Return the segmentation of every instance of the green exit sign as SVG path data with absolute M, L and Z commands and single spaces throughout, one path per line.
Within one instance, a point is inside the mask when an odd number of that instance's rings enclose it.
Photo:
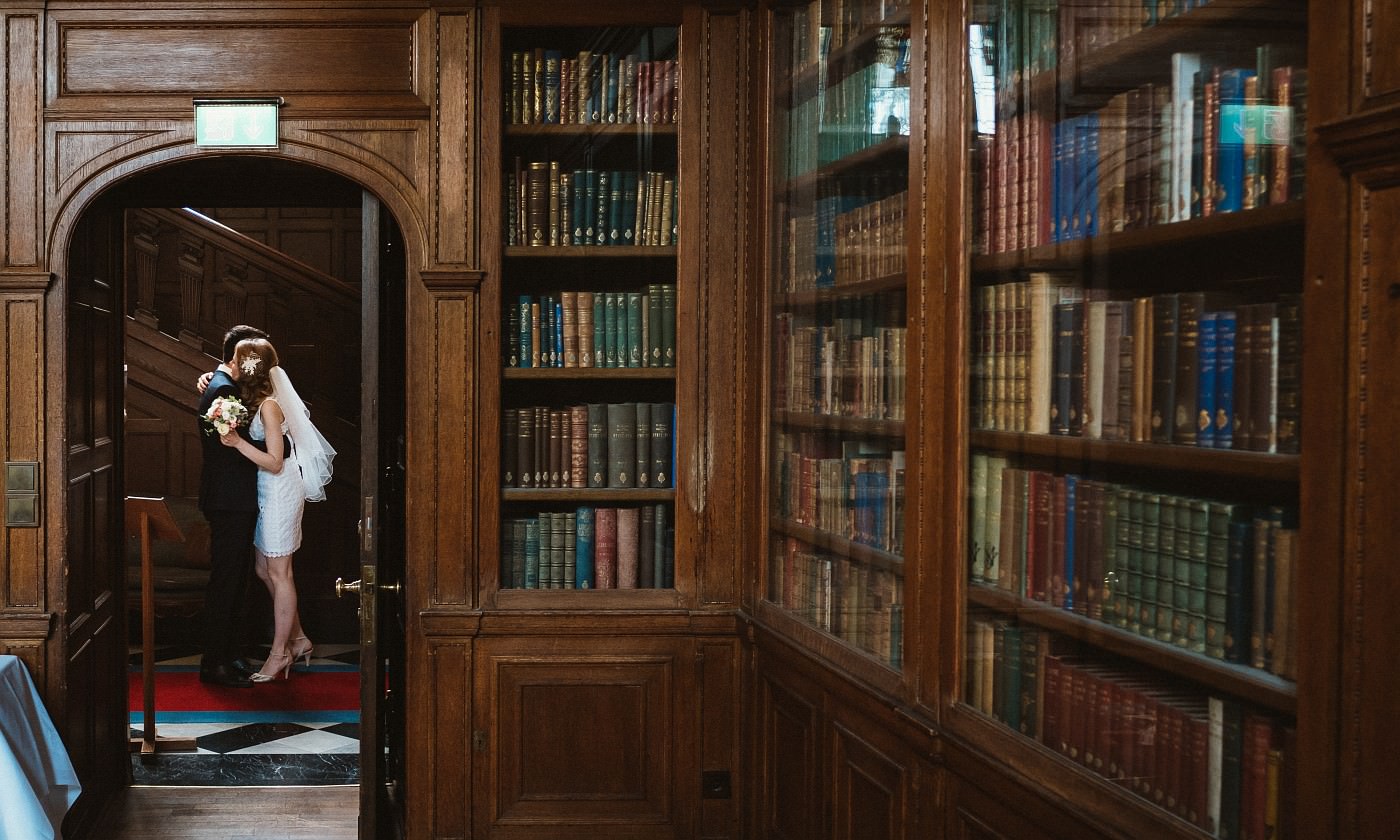
M 278 111 L 280 99 L 257 101 L 195 101 L 195 144 L 201 147 L 276 148 L 278 144 Z

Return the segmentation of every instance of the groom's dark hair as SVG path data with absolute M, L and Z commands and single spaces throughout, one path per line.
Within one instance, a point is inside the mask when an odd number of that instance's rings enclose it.
M 268 335 L 264 330 L 248 325 L 236 325 L 228 330 L 224 337 L 222 348 L 222 361 L 227 363 L 232 360 L 237 344 L 243 340 L 253 338 L 268 339 Z

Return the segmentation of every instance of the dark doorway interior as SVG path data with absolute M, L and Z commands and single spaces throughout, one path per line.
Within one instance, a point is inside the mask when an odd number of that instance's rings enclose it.
M 294 560 L 303 620 L 311 639 L 354 644 L 357 634 L 353 605 L 334 598 L 334 580 L 357 577 L 355 527 L 358 518 L 361 390 L 360 243 L 361 187 L 332 173 L 271 158 L 228 156 L 172 165 L 139 176 L 110 191 L 103 203 L 121 217 L 125 256 L 123 307 L 127 364 L 125 473 L 126 494 L 166 496 L 194 538 L 184 547 L 164 546 L 157 596 L 158 636 L 184 636 L 202 603 L 202 518 L 195 509 L 200 463 L 193 409 L 193 379 L 216 358 L 223 331 L 234 324 L 249 323 L 267 330 L 320 428 L 338 450 L 334 480 L 324 502 L 308 505 L 304 519 L 304 543 Z M 271 617 L 265 591 L 256 586 L 251 602 L 249 642 L 264 641 Z

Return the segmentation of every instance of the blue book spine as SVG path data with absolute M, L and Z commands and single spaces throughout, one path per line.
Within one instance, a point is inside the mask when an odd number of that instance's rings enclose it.
M 1082 235 L 1079 229 L 1079 218 L 1077 212 L 1076 194 L 1078 181 L 1076 140 L 1079 121 L 1077 117 L 1064 121 L 1064 155 L 1062 163 L 1061 210 L 1061 242 L 1077 239 Z
M 576 557 L 574 585 L 576 589 L 593 589 L 596 585 L 594 555 L 594 507 L 578 507 L 576 513 L 576 528 L 575 553 Z
M 1236 313 L 1232 311 L 1223 311 L 1216 314 L 1215 331 L 1214 422 L 1214 448 L 1233 449 L 1233 404 L 1236 328 Z
M 1060 185 L 1062 181 L 1062 165 L 1064 152 L 1063 145 L 1063 122 L 1055 122 L 1052 126 L 1051 173 L 1050 200 L 1051 204 L 1050 223 L 1050 236 L 1051 242 L 1059 242 L 1062 237 L 1061 215 L 1062 217 Z
M 1214 421 L 1217 371 L 1218 365 L 1217 325 L 1218 313 L 1210 312 L 1201 315 L 1198 321 L 1197 404 L 1197 427 L 1196 444 L 1201 447 L 1215 447 L 1215 425 Z
M 526 368 L 532 367 L 532 358 L 533 348 L 531 339 L 532 329 L 532 312 L 530 295 L 520 295 L 518 299 L 519 315 L 519 334 L 520 352 L 519 367 Z
M 1241 68 L 1232 68 L 1221 73 L 1219 89 L 1220 115 L 1217 160 L 1219 195 L 1215 210 L 1220 213 L 1238 212 L 1242 208 L 1244 183 L 1245 155 L 1244 151 L 1246 122 L 1244 91 L 1246 79 L 1254 77 L 1253 71 Z
M 1082 220 L 1081 228 L 1085 237 L 1097 236 L 1098 228 L 1099 184 L 1099 118 L 1097 112 L 1092 112 L 1083 116 L 1079 142 L 1079 160 L 1083 162 L 1081 174 L 1083 194 L 1080 211 Z
M 561 93 L 561 65 L 562 55 L 559 50 L 545 50 L 544 55 L 544 63 L 545 77 L 543 81 L 544 87 L 544 113 L 542 119 L 537 114 L 537 121 L 550 124 L 556 124 L 560 122 Z
M 1073 595 L 1074 591 L 1076 550 L 1076 497 L 1077 475 L 1065 475 L 1065 519 L 1063 526 L 1065 530 L 1064 567 L 1064 609 L 1071 612 L 1074 608 Z
M 601 292 L 595 292 L 593 296 L 593 367 L 601 368 L 609 366 L 606 359 L 607 347 L 607 293 Z
M 584 244 L 584 236 L 585 216 L 583 212 L 583 199 L 588 190 L 587 183 L 587 170 L 573 170 L 571 183 L 572 187 L 569 198 L 570 202 L 570 208 L 571 230 L 567 232 L 569 238 L 567 244 L 572 245 L 579 245 Z
M 603 246 L 608 244 L 609 202 L 611 195 L 611 180 L 614 174 L 607 170 L 597 170 L 594 185 L 593 218 L 594 238 L 591 244 Z
M 605 110 L 603 121 L 607 123 L 616 123 L 619 94 L 619 81 L 620 65 L 618 56 L 610 55 L 604 57 L 608 64 L 607 76 L 608 75 Z
M 554 314 L 552 328 L 554 348 L 554 367 L 564 367 L 563 313 L 562 300 L 557 300 L 553 308 Z
M 540 539 L 541 531 L 539 519 L 531 518 L 526 521 L 525 554 L 525 571 L 524 586 L 528 589 L 538 589 L 540 573 Z

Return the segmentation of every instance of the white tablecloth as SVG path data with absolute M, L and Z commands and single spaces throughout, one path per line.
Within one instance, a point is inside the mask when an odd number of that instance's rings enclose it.
M 57 732 L 23 663 L 14 655 L 0 655 L 0 840 L 53 840 L 60 836 L 63 817 L 82 791 L 77 776 Z

